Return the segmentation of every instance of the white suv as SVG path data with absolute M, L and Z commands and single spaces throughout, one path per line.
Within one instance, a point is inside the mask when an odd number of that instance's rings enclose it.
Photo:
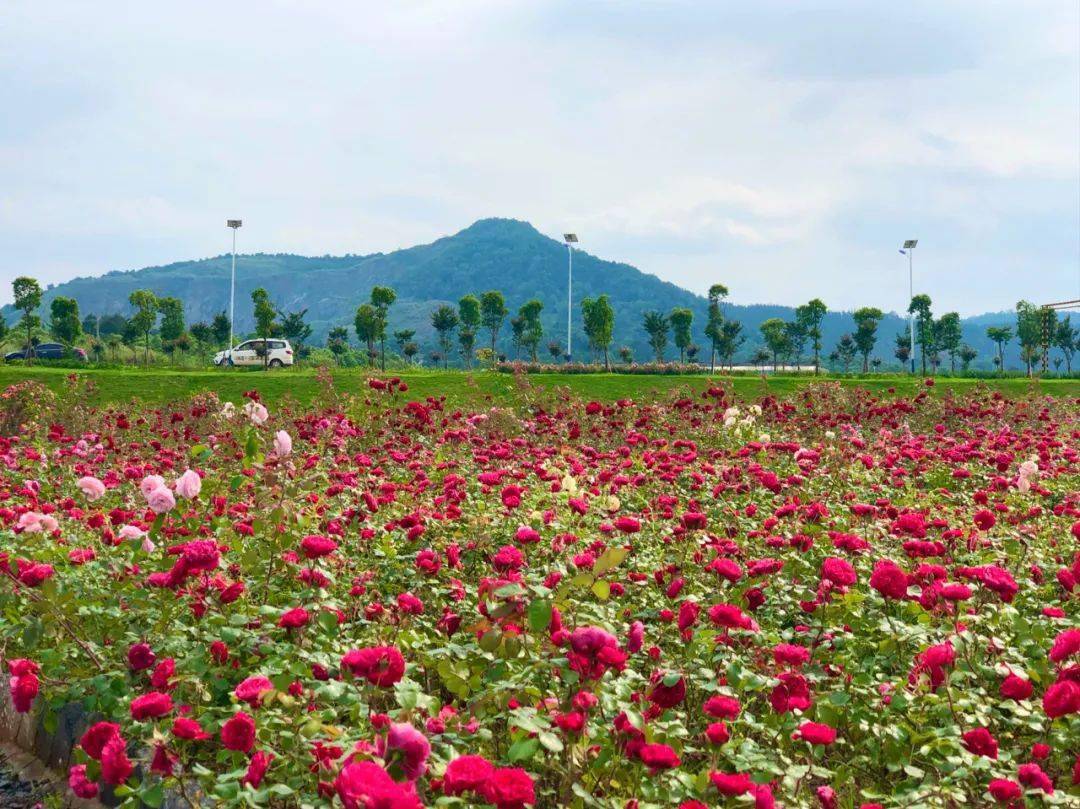
M 266 365 L 270 367 L 290 366 L 294 364 L 294 353 L 291 345 L 287 340 L 277 339 L 264 340 L 260 338 L 243 342 L 231 350 L 224 350 L 217 353 L 213 359 L 214 365 L 259 366 L 264 365 L 264 354 Z

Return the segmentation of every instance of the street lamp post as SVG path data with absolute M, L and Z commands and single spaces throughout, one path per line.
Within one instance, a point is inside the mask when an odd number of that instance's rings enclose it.
M 230 328 L 228 348 L 228 359 L 231 360 L 231 353 L 233 348 L 234 336 L 235 277 L 236 263 L 236 232 L 242 225 L 242 220 L 238 219 L 228 219 L 227 226 L 232 229 L 232 240 L 230 300 L 229 318 Z
M 573 245 L 579 241 L 577 235 L 573 233 L 565 233 L 564 240 L 568 249 L 568 298 L 567 331 L 566 358 L 567 363 L 571 362 L 572 354 L 571 344 L 572 314 L 572 257 Z
M 909 259 L 909 331 L 910 339 L 909 348 L 911 373 L 915 374 L 915 347 L 914 324 L 914 313 L 911 309 L 910 303 L 914 296 L 913 289 L 913 251 L 917 245 L 918 239 L 909 239 L 904 242 L 903 247 L 900 251 L 902 254 L 906 254 Z

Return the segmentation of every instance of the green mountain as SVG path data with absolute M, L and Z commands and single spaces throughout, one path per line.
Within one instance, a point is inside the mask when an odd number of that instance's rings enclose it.
M 237 333 L 253 329 L 250 294 L 255 287 L 265 287 L 278 308 L 287 312 L 307 308 L 315 342 L 321 343 L 332 326 L 345 325 L 351 330 L 356 307 L 367 299 L 373 285 L 389 285 L 399 296 L 390 312 L 391 330 L 413 328 L 424 352 L 435 345 L 429 314 L 441 303 L 455 303 L 464 294 L 501 289 L 512 312 L 534 296 L 544 302 L 544 341 L 565 341 L 567 254 L 565 245 L 538 232 L 527 222 L 509 219 L 482 219 L 458 233 L 433 242 L 385 254 L 308 257 L 286 254 L 237 255 Z M 129 271 L 114 271 L 99 277 L 81 277 L 49 288 L 44 295 L 43 315 L 53 297 L 61 295 L 77 298 L 82 314 L 129 313 L 128 295 L 135 289 L 148 288 L 160 296 L 174 296 L 184 301 L 188 323 L 208 320 L 228 307 L 230 255 Z M 629 345 L 640 360 L 651 356 L 641 324 L 644 311 L 687 307 L 695 312 L 694 339 L 704 349 L 707 344 L 704 331 L 707 304 L 704 298 L 624 263 L 611 262 L 574 250 L 574 356 L 586 357 L 579 305 L 582 298 L 607 293 L 616 311 L 615 347 Z M 738 357 L 745 357 L 761 343 L 758 325 L 769 317 L 792 318 L 791 306 L 726 304 L 727 316 L 742 321 L 747 340 Z M 1011 313 L 980 316 L 965 323 L 965 340 L 980 352 L 980 365 L 988 368 L 994 346 L 984 337 L 987 324 L 1013 322 Z M 849 313 L 829 312 L 823 324 L 824 355 L 830 352 L 841 335 L 855 329 Z M 892 363 L 893 334 L 907 329 L 906 320 L 889 314 L 880 326 L 878 355 Z M 501 335 L 503 350 L 509 351 L 509 324 Z M 8 306 L 2 311 L 10 325 L 17 316 Z M 719 271 L 716 281 L 728 282 Z

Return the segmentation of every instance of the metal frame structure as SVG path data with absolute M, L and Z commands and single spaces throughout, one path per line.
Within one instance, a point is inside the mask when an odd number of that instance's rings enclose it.
M 1058 302 L 1041 305 L 1040 310 L 1043 314 L 1042 321 L 1042 372 L 1046 373 L 1048 369 L 1049 351 L 1053 337 L 1050 333 L 1051 318 L 1047 314 L 1062 311 L 1080 310 L 1080 299 Z

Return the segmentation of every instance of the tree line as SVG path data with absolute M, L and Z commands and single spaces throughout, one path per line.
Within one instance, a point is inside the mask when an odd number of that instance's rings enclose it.
M 17 337 L 28 350 L 40 341 L 43 331 L 69 348 L 86 341 L 97 358 L 116 357 L 120 347 L 141 348 L 144 364 L 150 361 L 152 344 L 171 357 L 199 348 L 225 348 L 231 332 L 230 316 L 222 310 L 208 322 L 186 323 L 183 301 L 142 288 L 129 295 L 130 314 L 81 315 L 76 299 L 59 295 L 50 301 L 48 326 L 41 321 L 42 289 L 35 279 L 22 275 L 13 281 L 14 305 L 22 316 L 12 328 L 0 317 L 0 343 Z M 499 290 L 465 295 L 455 305 L 441 304 L 429 313 L 436 344 L 427 359 L 446 368 L 455 358 L 464 368 L 525 358 L 538 363 L 545 335 L 541 318 L 544 302 L 530 298 L 512 314 Z M 882 360 L 873 356 L 884 312 L 872 306 L 853 311 L 854 331 L 843 334 L 826 355 L 821 326 L 829 308 L 817 297 L 795 308 L 793 319 L 770 318 L 759 324 L 759 341 L 747 357 L 757 367 L 801 366 L 807 360 L 817 374 L 825 358 L 832 367 L 847 373 L 858 361 L 864 373 L 879 367 Z M 1016 326 L 989 326 L 985 334 L 996 345 L 995 366 L 1004 371 L 1007 347 L 1016 338 L 1020 358 L 1029 375 L 1041 362 L 1045 367 L 1051 347 L 1061 352 L 1052 364 L 1071 373 L 1073 356 L 1080 347 L 1080 330 L 1054 311 L 1022 300 L 1016 304 Z M 922 374 L 936 373 L 947 358 L 951 372 L 967 369 L 978 353 L 963 341 L 960 314 L 951 311 L 935 317 L 929 295 L 914 295 L 909 306 Z M 367 301 L 358 306 L 352 325 L 365 362 L 385 369 L 388 338 L 406 363 L 414 363 L 421 352 L 414 329 L 391 330 L 391 310 L 398 297 L 390 286 L 374 286 Z M 670 311 L 645 310 L 640 324 L 656 363 L 667 363 L 669 344 L 674 344 L 680 363 L 704 361 L 701 348 L 694 340 L 694 311 L 678 306 Z M 721 283 L 708 289 L 708 307 L 703 332 L 708 344 L 708 368 L 731 368 L 748 337 L 741 322 L 727 316 L 723 307 L 730 290 Z M 586 336 L 590 362 L 610 369 L 613 350 L 624 364 L 635 360 L 629 347 L 613 348 L 616 312 L 607 294 L 581 299 L 579 326 Z M 256 338 L 287 338 L 302 359 L 313 349 L 306 309 L 286 313 L 275 306 L 264 288 L 250 293 Z M 341 362 L 353 350 L 347 325 L 331 327 L 324 347 Z M 906 329 L 895 334 L 893 354 L 902 365 L 911 362 L 911 336 Z M 553 338 L 545 344 L 552 362 L 570 359 L 569 349 Z M 499 352 L 499 338 L 508 332 L 511 355 Z

